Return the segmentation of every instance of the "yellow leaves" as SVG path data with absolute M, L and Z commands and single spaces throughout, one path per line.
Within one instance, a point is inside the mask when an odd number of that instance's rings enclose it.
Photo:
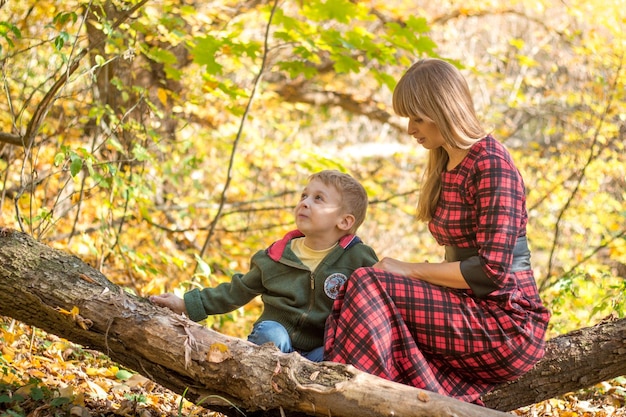
M 164 105 L 168 104 L 167 103 L 168 97 L 168 91 L 162 88 L 158 88 L 157 91 L 157 96 L 160 102 Z
M 15 391 L 15 394 L 20 395 L 24 397 L 28 397 L 30 394 L 32 389 L 38 386 L 34 383 L 30 383 L 32 384 L 28 384 L 24 385 Z
M 605 417 L 621 415 L 618 410 L 622 409 L 624 405 L 624 401 L 623 397 L 619 398 L 613 397 L 608 391 L 600 401 L 589 401 L 578 398 L 577 393 L 569 393 L 560 398 L 553 398 L 516 411 L 515 414 L 520 417 L 543 416 L 566 417 Z M 593 387 L 602 393 L 605 389 L 602 385 L 611 386 L 608 381 Z M 614 383 L 618 383 L 618 380 L 613 380 Z
M 9 347 L 10 346 L 3 345 L 1 350 L 2 354 L 2 359 L 8 363 L 10 363 L 14 361 L 15 355 L 15 350 Z
M 0 372 L 0 383 L 7 384 L 16 384 L 20 382 L 22 380 L 19 375 L 15 372 Z M 5 361 L 10 365 L 13 360 L 13 358 L 10 360 Z M 3 352 L 3 357 L 0 359 L 8 359 L 4 357 L 4 353 Z M 0 365 L 2 362 L 4 361 L 0 361 Z
M 74 321 L 78 315 L 79 311 L 78 307 L 74 306 L 71 311 L 68 311 L 60 307 L 57 307 L 56 310 L 65 315 L 71 316 L 71 317 Z
M 232 355 L 227 345 L 217 342 L 212 344 L 211 345 L 207 353 L 206 358 L 207 361 L 213 363 L 220 363 L 228 359 L 232 358 Z
M 509 41 L 509 44 L 515 47 L 516 49 L 521 50 L 525 45 L 525 41 L 522 39 L 518 38 L 514 38 Z
M 4 329 L 0 328 L 0 333 L 2 337 L 3 340 L 9 345 L 13 344 L 15 340 L 15 334 L 11 332 Z
M 70 342 L 18 323 L 5 326 L 6 320 L 0 316 L 0 385 L 23 385 L 12 394 L 19 394 L 25 398 L 38 399 L 47 404 L 52 398 L 59 399 L 77 406 L 88 407 L 96 401 L 106 402 L 111 410 L 121 410 L 125 403 L 140 404 L 144 403 L 158 407 L 163 406 L 164 412 L 160 415 L 167 415 L 169 411 L 176 408 L 180 399 L 172 395 L 164 395 L 157 385 L 143 376 L 132 373 L 111 362 L 102 356 L 95 357 Z M 62 312 L 71 320 L 72 314 L 79 315 L 77 307 Z M 129 413 L 125 415 L 142 415 L 138 409 L 136 414 Z M 134 397 L 142 399 L 135 403 Z
M 111 388 L 109 381 L 104 380 L 100 379 L 92 380 L 87 379 L 82 385 L 86 389 L 86 393 L 95 398 L 100 399 L 107 399 L 109 395 L 107 390 Z
M 112 366 L 104 368 L 106 367 L 97 368 L 89 367 L 85 369 L 85 373 L 89 376 L 99 376 L 107 378 L 115 378 L 120 369 L 116 366 Z
M 28 371 L 28 375 L 32 378 L 41 379 L 45 378 L 47 374 L 39 369 L 32 369 Z
M 93 323 L 90 319 L 86 319 L 79 315 L 79 311 L 78 307 L 74 306 L 70 312 L 60 307 L 57 307 L 56 310 L 65 315 L 70 316 L 73 321 L 80 327 L 84 330 L 88 330 L 93 324 Z

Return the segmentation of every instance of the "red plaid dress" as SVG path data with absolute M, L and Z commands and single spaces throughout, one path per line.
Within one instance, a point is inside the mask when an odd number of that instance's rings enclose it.
M 460 165 L 448 172 L 444 172 L 442 194 L 429 228 L 438 244 L 463 248 L 476 248 L 478 255 L 473 258 L 489 288 L 488 294 L 468 280 L 471 290 L 456 290 L 401 276 L 373 268 L 363 268 L 356 270 L 341 290 L 326 324 L 325 343 L 325 360 L 351 364 L 358 369 L 383 378 L 435 392 L 469 402 L 481 403 L 479 398 L 498 384 L 514 379 L 529 370 L 544 354 L 544 340 L 549 314 L 541 302 L 530 266 L 512 271 L 513 249 L 519 237 L 525 237 L 527 219 L 523 181 L 505 148 L 490 136 L 475 144 Z

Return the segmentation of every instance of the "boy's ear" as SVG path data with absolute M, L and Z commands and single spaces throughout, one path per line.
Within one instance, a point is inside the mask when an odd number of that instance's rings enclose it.
M 355 219 L 354 215 L 350 214 L 345 214 L 339 222 L 337 226 L 341 230 L 347 231 L 351 229 L 355 223 Z

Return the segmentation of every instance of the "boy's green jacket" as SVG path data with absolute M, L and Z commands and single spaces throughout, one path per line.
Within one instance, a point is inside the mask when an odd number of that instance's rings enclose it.
M 191 320 L 198 321 L 204 320 L 208 315 L 227 313 L 244 305 L 260 294 L 264 305 L 263 312 L 256 322 L 270 320 L 281 323 L 290 335 L 292 344 L 295 350 L 306 352 L 323 345 L 324 326 L 340 287 L 357 268 L 371 266 L 379 261 L 373 249 L 366 245 L 355 235 L 344 236 L 336 247 L 322 261 L 314 271 L 310 271 L 290 249 L 290 241 L 295 238 L 304 236 L 299 230 L 293 230 L 265 250 L 259 251 L 252 257 L 250 271 L 245 274 L 235 274 L 230 282 L 221 284 L 213 288 L 195 289 L 185 293 L 184 298 L 187 311 Z

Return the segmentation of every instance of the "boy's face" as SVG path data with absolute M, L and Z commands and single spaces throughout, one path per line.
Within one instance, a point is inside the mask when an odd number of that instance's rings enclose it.
M 302 193 L 301 198 L 294 210 L 296 224 L 299 230 L 308 237 L 329 235 L 329 237 L 338 232 L 345 233 L 341 228 L 342 223 L 346 216 L 342 207 L 342 197 L 338 190 L 333 186 L 327 185 L 320 180 L 314 178 L 305 188 Z

